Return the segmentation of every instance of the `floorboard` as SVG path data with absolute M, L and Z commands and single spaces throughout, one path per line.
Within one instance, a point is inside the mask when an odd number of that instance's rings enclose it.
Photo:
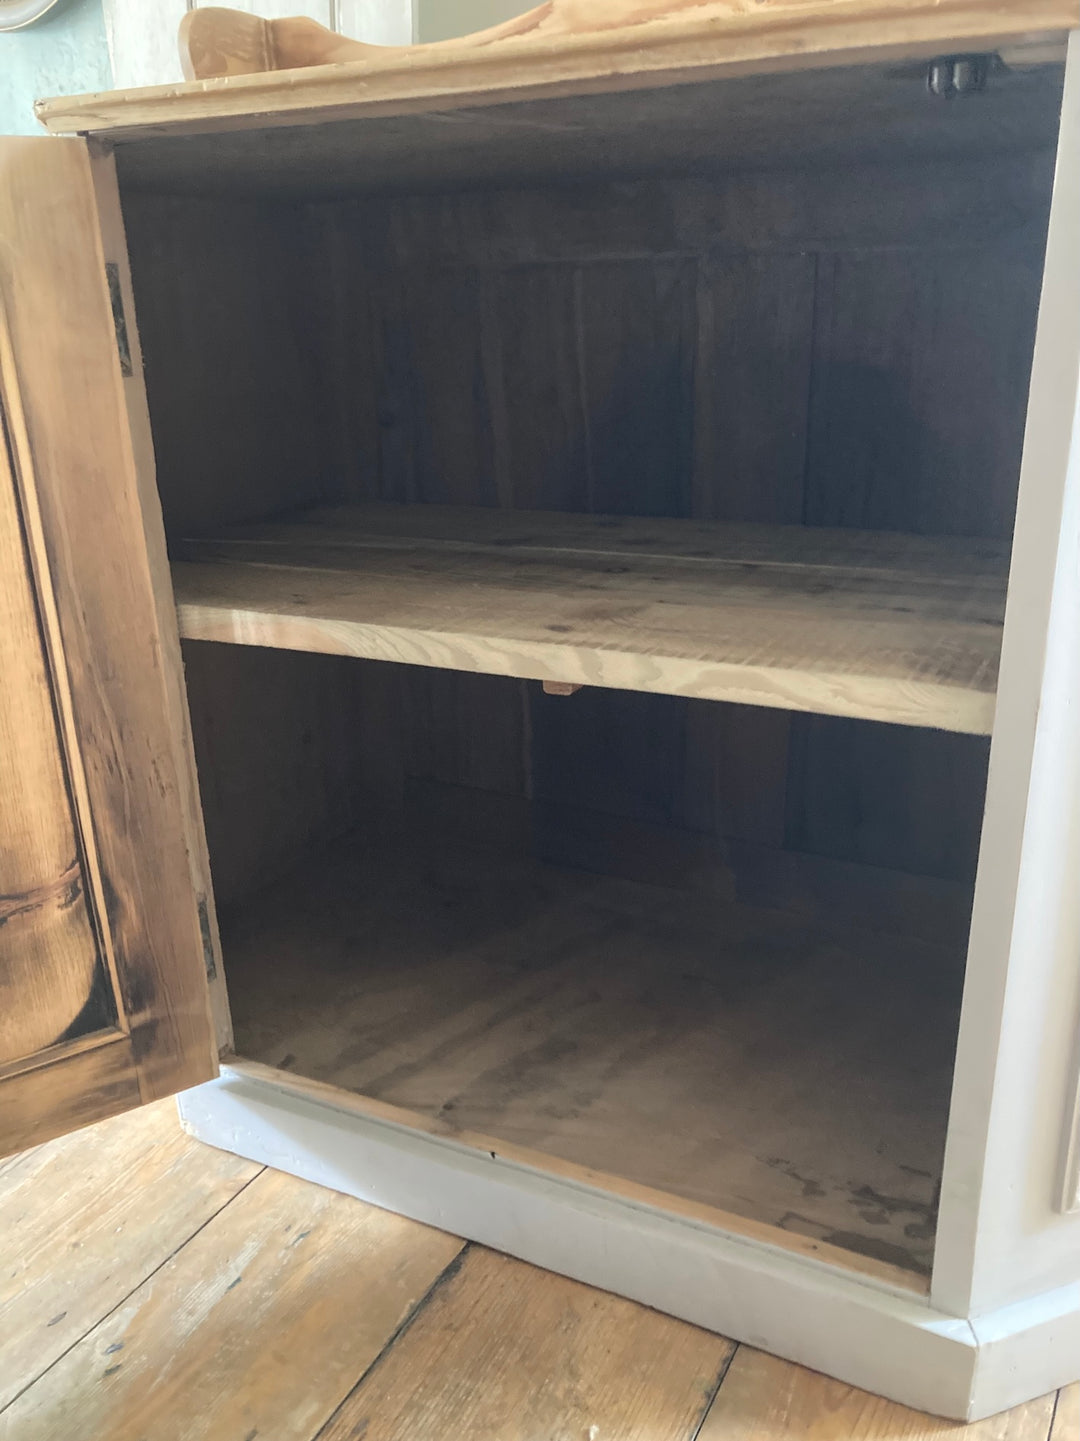
M 690 1441 L 708 1408 L 734 1351 L 732 1343 L 603 1292 L 474 1247 L 455 1276 L 439 1289 L 409 1330 L 356 1389 L 319 1436 L 319 1441 L 404 1441 L 440 1435 L 452 1417 L 454 1435 L 474 1441 L 541 1438 L 545 1441 Z
M 0 1408 L 40 1376 L 82 1336 L 145 1281 L 188 1237 L 208 1222 L 259 1173 L 260 1167 L 239 1157 L 194 1146 L 179 1129 L 172 1100 L 134 1111 L 8 1159 L 0 1172 Z
M 1056 1400 L 1053 1394 L 970 1426 L 927 1416 L 744 1346 L 740 1348 L 696 1441 L 1046 1441 Z
M 164 1101 L 0 1164 L 0 1279 L 27 1278 L 26 1310 L 5 1310 L 0 1329 L 6 1348 L 21 1329 L 42 1345 L 33 1315 L 62 1303 L 71 1319 L 62 1355 L 41 1353 L 42 1374 L 14 1403 L 0 1403 L 1 1441 L 326 1441 L 406 1437 L 412 1441 L 802 1441 L 1048 1441 L 1053 1397 L 968 1428 L 920 1415 L 627 1302 L 472 1246 L 466 1253 L 455 1239 L 200 1145 L 181 1133 L 172 1104 Z M 1058 1400 L 1052 1441 L 1072 1441 L 1080 1431 L 1080 1386 L 1072 1386 Z M 13 1351 L 4 1350 L 0 1375 L 13 1377 Z M 204 1203 L 209 1190 L 222 1202 L 210 1216 Z
M 1080 1435 L 1080 1384 L 1076 1384 L 1062 1390 L 1058 1399 L 1050 1441 L 1075 1441 Z
M 7 1441 L 145 1441 L 309 1441 L 462 1247 L 460 1240 L 270 1170 L 211 1221 L 0 1416 L 0 1435 Z M 200 1147 L 198 1159 L 208 1162 L 221 1153 Z

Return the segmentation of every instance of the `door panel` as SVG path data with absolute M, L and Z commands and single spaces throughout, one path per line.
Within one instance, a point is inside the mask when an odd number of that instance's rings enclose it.
M 0 405 L 5 431 L 0 473 L 0 668 L 0 1077 L 0 1153 L 197 1083 L 216 1073 L 216 1051 L 209 1011 L 206 946 L 213 916 L 198 860 L 203 855 L 166 555 L 143 417 L 129 415 L 129 404 L 145 405 L 130 314 L 126 347 L 118 346 L 114 313 L 126 292 L 126 260 L 111 165 L 78 140 L 26 138 L 0 141 Z
M 12 474 L 6 450 L 0 457 L 0 862 L 0 1066 L 20 1061 L 66 1038 L 93 1032 L 115 1018 L 87 895 L 87 885 L 53 709 L 51 689 L 15 499 Z

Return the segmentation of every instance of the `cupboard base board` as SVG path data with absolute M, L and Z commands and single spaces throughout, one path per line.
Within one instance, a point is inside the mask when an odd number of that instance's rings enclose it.
M 182 1125 L 195 1138 L 647 1305 L 918 1409 L 960 1420 L 976 1420 L 1074 1381 L 1080 1371 L 1080 1286 L 1072 1286 L 971 1321 L 935 1311 L 928 1300 L 886 1277 L 854 1273 L 753 1236 L 733 1232 L 591 1185 L 363 1111 L 343 1092 L 340 1106 L 331 1087 L 318 1092 L 295 1076 L 242 1062 L 224 1064 L 219 1077 L 179 1098 Z
M 234 1054 L 436 1121 L 441 1131 L 483 1133 L 500 1153 L 513 1146 L 698 1203 L 712 1214 L 733 1212 L 927 1277 L 932 1263 L 936 1184 L 941 1172 L 963 956 L 961 947 L 926 945 L 731 902 L 722 891 L 678 889 L 595 875 L 484 844 L 457 844 L 410 819 L 402 838 L 357 831 L 325 847 L 225 918 L 222 949 L 235 1026 Z

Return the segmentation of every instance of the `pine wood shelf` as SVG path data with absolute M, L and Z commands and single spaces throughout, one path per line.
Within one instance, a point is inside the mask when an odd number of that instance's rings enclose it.
M 1008 565 L 1006 542 L 854 531 L 427 506 L 369 505 L 308 511 L 289 521 L 242 527 L 180 544 L 173 570 L 182 636 L 191 639 L 330 653 L 541 680 L 673 694 L 984 734 L 992 728 Z

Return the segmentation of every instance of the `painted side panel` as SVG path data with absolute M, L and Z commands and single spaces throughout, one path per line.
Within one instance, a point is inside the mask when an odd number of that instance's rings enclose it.
M 1080 1278 L 1080 1215 L 1062 1214 L 1063 1177 L 1075 1109 L 1080 1011 L 1080 335 L 1080 36 L 1072 36 L 1059 156 L 1032 382 L 995 726 L 939 1223 L 932 1299 L 943 1311 L 976 1316 Z

